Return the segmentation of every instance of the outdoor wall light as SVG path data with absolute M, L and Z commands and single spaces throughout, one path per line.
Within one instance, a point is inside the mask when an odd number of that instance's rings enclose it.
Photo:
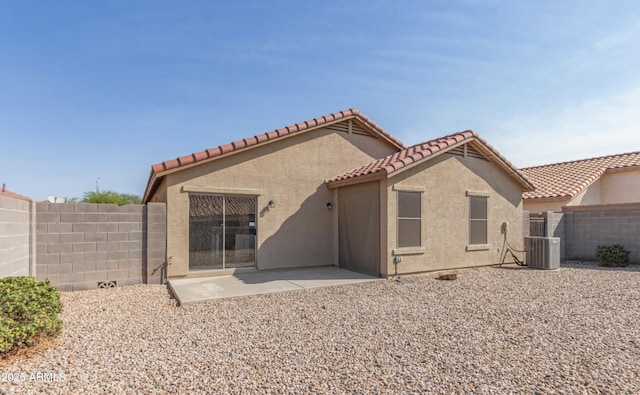
M 330 202 L 329 201 L 326 205 L 326 206 L 328 210 L 332 210 L 333 208 L 333 204 Z
M 275 202 L 272 200 L 271 199 L 268 203 L 268 207 L 271 208 L 275 208 Z

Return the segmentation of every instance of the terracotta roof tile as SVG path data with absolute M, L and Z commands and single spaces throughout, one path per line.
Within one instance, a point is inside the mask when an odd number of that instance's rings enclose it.
M 238 150 L 251 147 L 301 132 L 350 117 L 357 118 L 359 122 L 368 127 L 377 133 L 379 137 L 394 145 L 399 149 L 405 148 L 403 143 L 380 127 L 357 109 L 346 110 L 316 118 L 258 135 L 240 140 L 227 144 L 212 148 L 175 159 L 169 160 L 151 166 L 151 172 L 145 193 L 144 201 L 146 201 L 161 182 L 162 173 L 205 160 L 231 153 Z
M 537 184 L 538 188 L 534 191 L 524 193 L 524 199 L 565 198 L 573 198 L 602 176 L 607 170 L 640 166 L 640 152 L 626 153 L 545 165 L 520 169 L 524 174 Z
M 178 161 L 180 162 L 180 165 L 184 165 L 192 163 L 195 161 L 194 156 L 193 154 L 189 155 L 183 156 L 179 158 L 178 157 Z
M 198 152 L 194 153 L 195 159 L 195 161 L 199 161 L 208 158 L 208 152 L 206 151 L 200 151 L 202 152 Z
M 165 166 L 164 167 L 163 169 L 178 167 L 180 166 L 180 164 L 178 160 L 174 159 L 175 160 L 170 160 L 162 163 L 161 165 Z
M 529 189 L 533 189 L 535 186 L 526 176 L 476 133 L 470 130 L 457 133 L 417 144 L 363 166 L 342 174 L 327 181 L 330 184 L 340 181 L 353 179 L 363 176 L 380 172 L 390 175 L 412 164 L 426 159 L 438 153 L 445 152 L 457 144 L 463 142 L 477 141 L 487 149 L 498 160 L 503 163 L 505 167 Z
M 27 201 L 32 201 L 32 199 L 28 197 L 19 194 L 8 190 L 6 188 L 6 184 L 3 184 L 1 189 L 0 190 L 0 196 L 10 198 Z
M 236 150 L 235 149 L 232 144 L 224 144 L 219 147 L 222 155 L 223 154 Z M 171 167 L 167 168 L 170 169 L 170 168 Z
M 329 182 L 344 180 L 375 173 L 383 171 L 390 174 L 399 170 L 411 164 L 427 157 L 449 146 L 446 142 L 451 136 L 447 136 L 414 145 L 403 150 L 387 156 L 371 163 L 355 169 L 329 180 Z M 464 139 L 463 135 L 469 137 L 476 135 L 470 131 L 460 133 L 461 141 Z M 458 142 L 456 139 L 453 143 Z

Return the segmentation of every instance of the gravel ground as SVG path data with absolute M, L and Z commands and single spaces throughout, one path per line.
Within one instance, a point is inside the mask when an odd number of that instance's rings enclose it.
M 215 301 L 178 308 L 164 286 L 146 285 L 62 294 L 64 330 L 53 347 L 41 353 L 0 367 L 5 382 L 9 373 L 23 374 L 25 381 L 0 383 L 0 392 L 13 393 L 380 393 L 533 394 L 640 393 L 640 269 L 603 269 L 588 265 L 571 265 L 554 272 L 513 267 L 460 270 L 456 281 L 439 281 L 434 273 L 414 278 L 413 286 L 389 281 Z

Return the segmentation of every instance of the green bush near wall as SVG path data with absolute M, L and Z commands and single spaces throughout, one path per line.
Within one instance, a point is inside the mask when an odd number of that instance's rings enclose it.
M 32 277 L 8 277 L 0 279 L 0 354 L 5 354 L 11 351 L 30 345 L 43 338 L 54 337 L 60 333 L 63 324 L 57 315 L 63 310 L 59 292 L 52 286 L 48 280 L 38 282 Z
M 625 248 L 624 245 L 618 244 L 612 245 L 597 245 L 595 256 L 599 259 L 599 263 L 601 266 L 616 267 L 623 267 L 628 265 L 630 261 L 630 251 Z

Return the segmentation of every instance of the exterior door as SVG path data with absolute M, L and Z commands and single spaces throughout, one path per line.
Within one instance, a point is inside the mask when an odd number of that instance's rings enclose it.
M 339 221 L 339 265 L 343 268 L 376 276 L 380 276 L 380 226 L 379 183 L 375 182 L 358 184 L 339 189 L 338 209 Z
M 256 224 L 256 197 L 201 194 L 189 194 L 189 267 L 190 271 L 222 269 L 240 267 L 255 266 Z

